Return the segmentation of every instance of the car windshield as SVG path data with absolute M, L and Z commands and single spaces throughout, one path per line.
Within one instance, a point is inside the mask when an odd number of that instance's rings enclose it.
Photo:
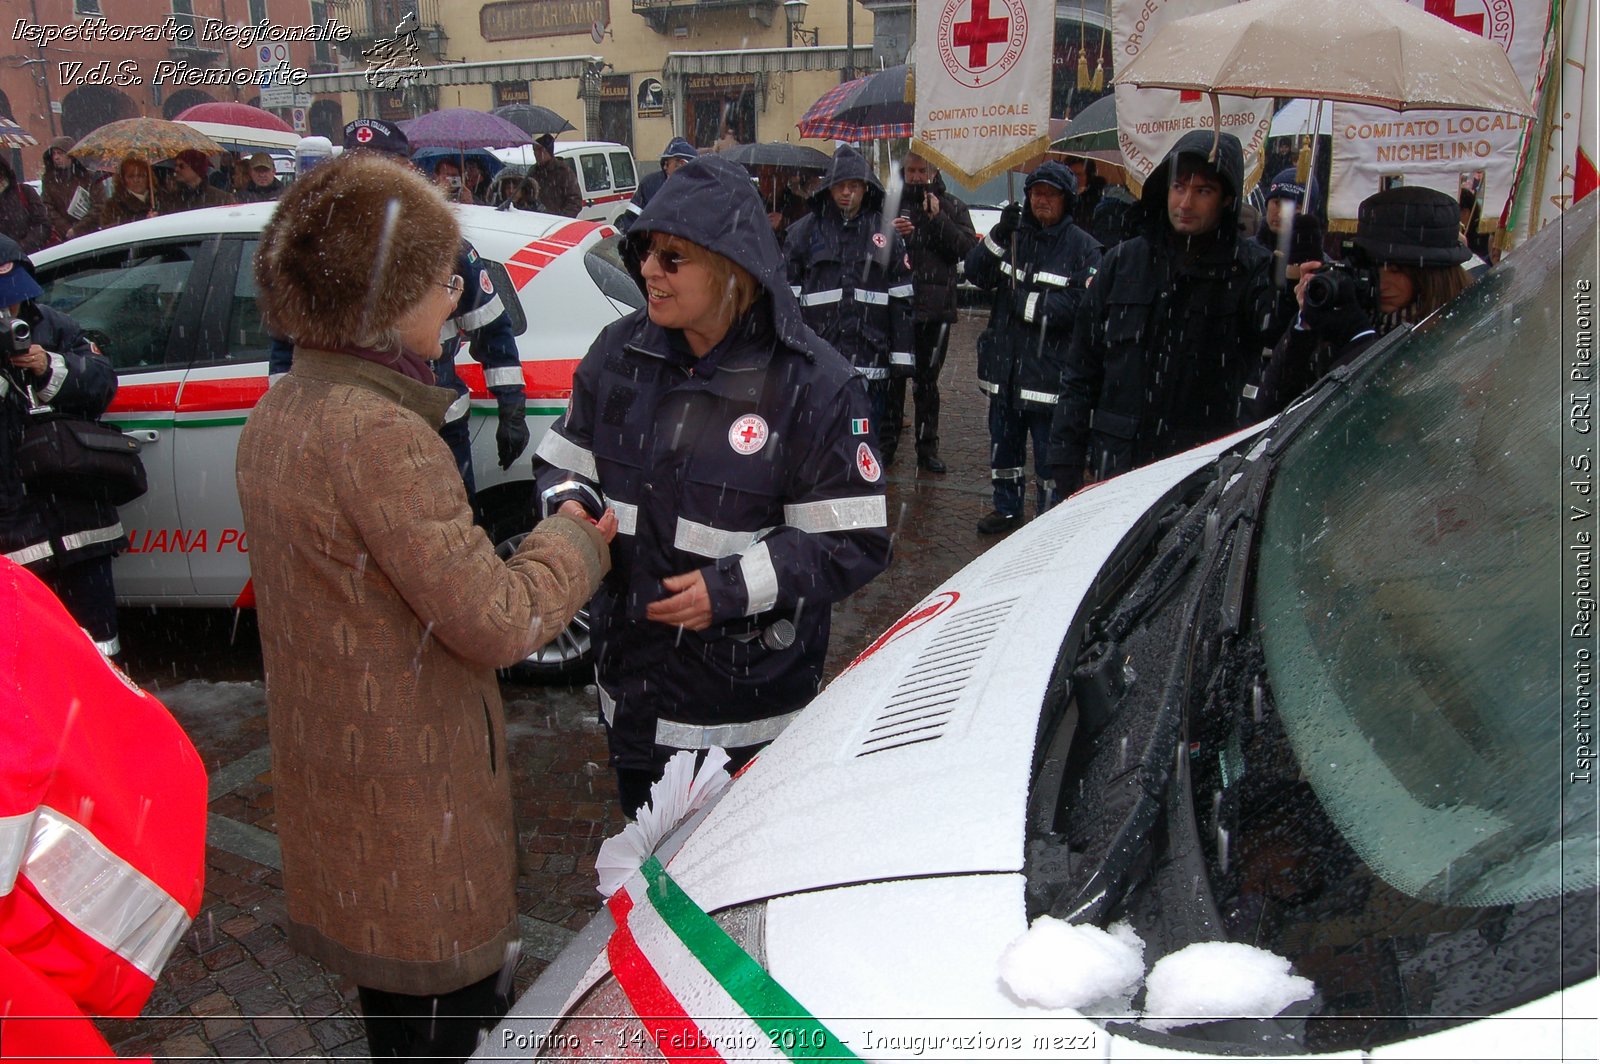
M 1563 574 L 1591 580 L 1591 554 L 1568 529 L 1561 470 L 1588 479 L 1562 452 L 1565 417 L 1558 392 L 1567 375 L 1574 285 L 1562 276 L 1563 256 L 1594 262 L 1595 227 L 1570 225 L 1567 243 L 1546 240 L 1488 275 L 1315 415 L 1280 459 L 1264 518 L 1256 598 L 1263 651 L 1279 714 L 1304 778 L 1351 849 L 1388 885 L 1410 897 L 1438 905 L 1485 906 L 1531 901 L 1594 886 L 1594 801 L 1564 800 L 1576 740 L 1569 725 L 1588 721 L 1589 705 L 1577 701 L 1581 675 L 1563 684 Z M 1572 645 L 1568 661 L 1586 673 L 1589 663 Z

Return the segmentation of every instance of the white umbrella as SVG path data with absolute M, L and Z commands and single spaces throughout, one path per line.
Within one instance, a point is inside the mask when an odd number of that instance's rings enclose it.
M 1290 101 L 1273 116 L 1268 136 L 1272 138 L 1315 134 L 1331 135 L 1333 130 L 1331 102 L 1296 99 Z
M 1193 91 L 1247 97 L 1300 97 L 1370 104 L 1395 110 L 1432 109 L 1505 112 L 1532 118 L 1535 110 L 1501 46 L 1399 0 L 1246 0 L 1231 7 L 1168 22 L 1115 78 L 1113 83 Z

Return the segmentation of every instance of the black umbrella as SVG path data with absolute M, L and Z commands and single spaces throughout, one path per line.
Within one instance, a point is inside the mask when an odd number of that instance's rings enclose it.
M 767 142 L 754 144 L 742 144 L 721 153 L 722 157 L 750 168 L 766 166 L 795 170 L 826 172 L 831 164 L 831 157 L 815 148 L 784 142 Z
M 489 112 L 508 121 L 535 137 L 548 133 L 553 135 L 576 129 L 569 121 L 549 108 L 537 105 L 519 103 L 502 105 Z

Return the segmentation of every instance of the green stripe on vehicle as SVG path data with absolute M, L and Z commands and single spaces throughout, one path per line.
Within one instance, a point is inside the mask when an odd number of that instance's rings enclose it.
M 653 855 L 639 869 L 646 885 L 646 899 L 672 931 L 740 1007 L 766 1032 L 775 1047 L 793 1060 L 821 1058 L 851 1060 L 859 1059 L 824 1025 L 813 1016 L 678 887 Z

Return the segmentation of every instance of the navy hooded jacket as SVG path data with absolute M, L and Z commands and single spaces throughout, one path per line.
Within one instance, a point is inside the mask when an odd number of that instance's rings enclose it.
M 911 375 L 914 370 L 913 284 L 911 260 L 902 240 L 882 212 L 885 191 L 860 153 L 846 144 L 837 150 L 827 176 L 811 197 L 812 212 L 794 223 L 785 236 L 784 248 L 789 283 L 801 305 L 806 322 L 871 380 Z M 829 190 L 847 180 L 862 180 L 867 187 L 861 207 L 852 218 L 846 220 L 834 202 Z
M 599 680 L 615 766 L 641 770 L 659 762 L 655 748 L 744 747 L 770 739 L 818 690 L 828 641 L 830 606 L 881 572 L 890 556 L 884 489 L 864 384 L 845 360 L 805 325 L 785 279 L 780 253 L 747 172 L 724 159 L 706 155 L 680 169 L 634 223 L 632 238 L 671 233 L 733 261 L 756 278 L 762 293 L 719 343 L 696 359 L 679 331 L 653 324 L 646 308 L 613 323 L 602 332 L 576 371 L 569 409 L 536 449 L 535 474 L 544 513 L 575 499 L 596 517 L 609 505 L 620 518 L 612 548 L 613 567 L 590 606 Z M 710 628 L 696 633 L 645 619 L 648 603 L 663 597 L 662 578 L 697 571 L 704 576 L 714 614 Z
M 1052 429 L 1052 457 L 1059 489 L 1066 495 L 1081 485 L 1086 463 L 1099 480 L 1201 444 L 1240 427 L 1244 387 L 1274 339 L 1275 291 L 1270 280 L 1270 255 L 1256 240 L 1240 237 L 1236 226 L 1245 164 L 1238 138 L 1222 133 L 1216 163 L 1225 199 L 1218 226 L 1208 234 L 1180 237 L 1168 221 L 1167 201 L 1172 169 L 1181 155 L 1210 157 L 1214 133 L 1197 130 L 1182 137 L 1146 181 L 1140 202 L 1145 214 L 1145 231 L 1108 251 L 1084 301 L 1071 343 Z
M 990 321 L 978 342 L 978 372 L 980 389 L 1014 408 L 1053 410 L 1058 400 L 1062 373 L 1080 302 L 1101 261 L 1102 249 L 1098 241 L 1072 221 L 1071 209 L 1076 180 L 1067 166 L 1051 160 L 1038 168 L 1024 183 L 1024 209 L 1013 240 L 998 243 L 988 235 L 966 254 L 966 278 L 978 288 L 991 291 Z M 1046 228 L 1034 215 L 1026 193 L 1039 183 L 1051 184 L 1067 194 L 1062 219 Z

